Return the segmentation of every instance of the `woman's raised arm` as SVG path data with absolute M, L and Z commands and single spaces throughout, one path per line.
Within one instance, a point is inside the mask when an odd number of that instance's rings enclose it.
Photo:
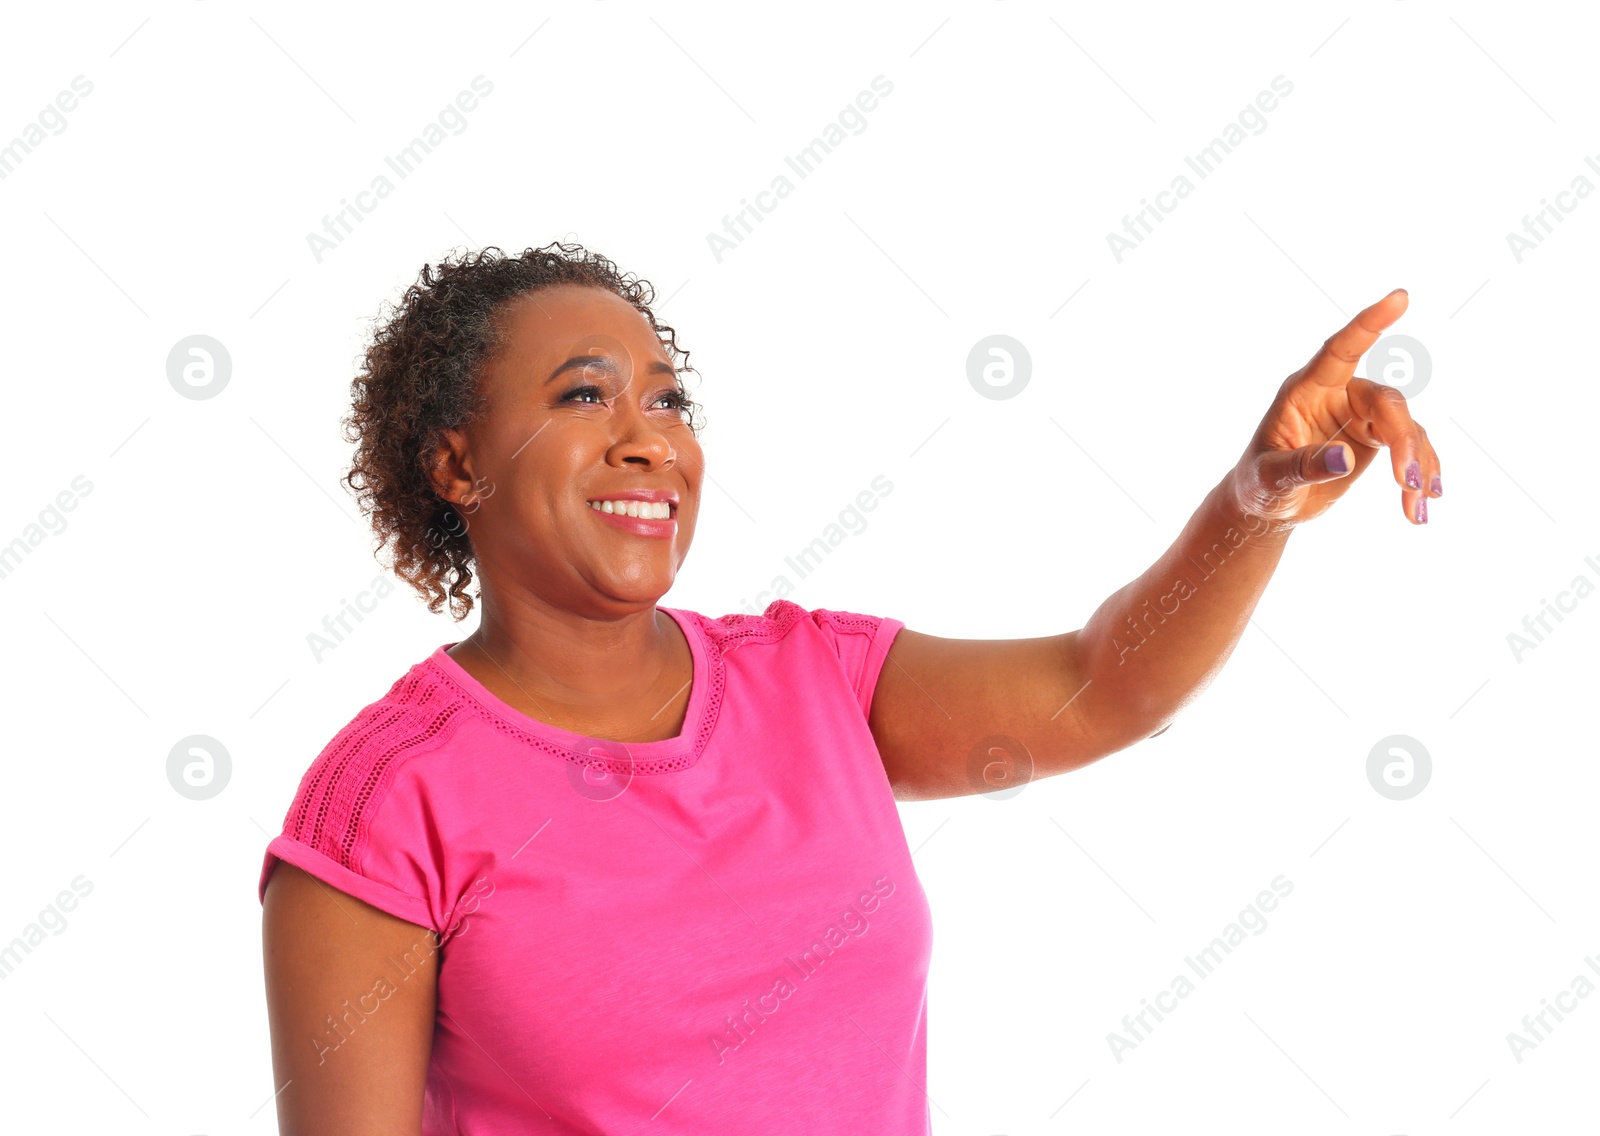
M 902 629 L 890 647 L 874 692 L 869 722 L 897 798 L 915 800 L 995 791 L 1020 781 L 1069 771 L 1161 732 L 1204 689 L 1232 653 L 1296 526 L 1325 512 L 1386 446 L 1406 517 L 1416 524 L 1426 523 L 1426 498 L 1441 494 L 1438 457 L 1399 390 L 1353 376 L 1356 363 L 1406 307 L 1407 295 L 1399 289 L 1361 312 L 1285 382 L 1238 463 L 1209 493 L 1177 539 L 1149 570 L 1105 600 L 1079 631 L 1010 641 L 945 639 Z M 1018 573 L 1017 589 L 1046 575 L 1031 569 Z

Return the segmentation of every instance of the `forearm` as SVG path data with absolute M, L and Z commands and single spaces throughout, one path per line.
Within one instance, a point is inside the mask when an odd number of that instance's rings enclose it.
M 1142 575 L 1106 599 L 1076 635 L 1077 662 L 1085 679 L 1083 714 L 1097 717 L 1108 735 L 1145 738 L 1165 728 L 1187 703 L 1199 695 L 1230 656 L 1277 565 L 1292 528 L 1275 528 L 1237 508 L 1225 479 L 1210 491 L 1171 547 Z

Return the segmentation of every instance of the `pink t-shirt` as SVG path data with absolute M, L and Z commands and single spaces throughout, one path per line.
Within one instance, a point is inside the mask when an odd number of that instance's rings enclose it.
M 441 950 L 434 1040 L 425 1096 L 423 1132 L 505 1136 L 551 1133 L 923 1135 L 931 1131 L 925 1084 L 926 984 L 932 944 L 931 915 L 867 719 L 875 683 L 901 621 L 775 602 L 760 615 L 709 616 L 662 607 L 683 629 L 695 661 L 687 717 L 679 737 L 633 744 L 578 736 L 530 718 L 489 693 L 439 646 L 343 728 L 310 767 L 264 861 L 257 895 L 263 897 L 276 857 L 293 863 L 338 889 L 421 927 L 413 957 L 391 958 L 372 990 L 346 1000 L 316 1048 L 330 1062 L 431 950 Z

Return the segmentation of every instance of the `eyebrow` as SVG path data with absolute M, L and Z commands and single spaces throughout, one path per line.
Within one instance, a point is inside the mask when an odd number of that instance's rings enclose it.
M 586 366 L 593 366 L 615 375 L 619 374 L 619 369 L 615 361 L 608 355 L 583 355 L 570 358 L 556 368 L 546 380 L 546 384 L 553 382 L 564 373 L 570 370 Z M 662 360 L 653 360 L 645 368 L 645 374 L 662 374 L 675 376 L 679 373 L 672 365 Z

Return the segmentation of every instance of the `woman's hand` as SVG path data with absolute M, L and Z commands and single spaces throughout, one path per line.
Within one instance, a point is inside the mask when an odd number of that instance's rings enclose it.
M 1358 360 L 1408 307 L 1408 294 L 1398 289 L 1361 312 L 1328 340 L 1306 365 L 1286 379 L 1242 457 L 1227 479 L 1234 503 L 1245 516 L 1263 522 L 1272 531 L 1282 531 L 1323 514 L 1376 458 L 1380 448 L 1388 446 L 1393 479 L 1400 487 L 1404 513 L 1415 524 L 1427 523 L 1426 497 L 1441 495 L 1440 462 L 1422 426 L 1412 419 L 1404 396 L 1395 388 L 1353 376 Z

